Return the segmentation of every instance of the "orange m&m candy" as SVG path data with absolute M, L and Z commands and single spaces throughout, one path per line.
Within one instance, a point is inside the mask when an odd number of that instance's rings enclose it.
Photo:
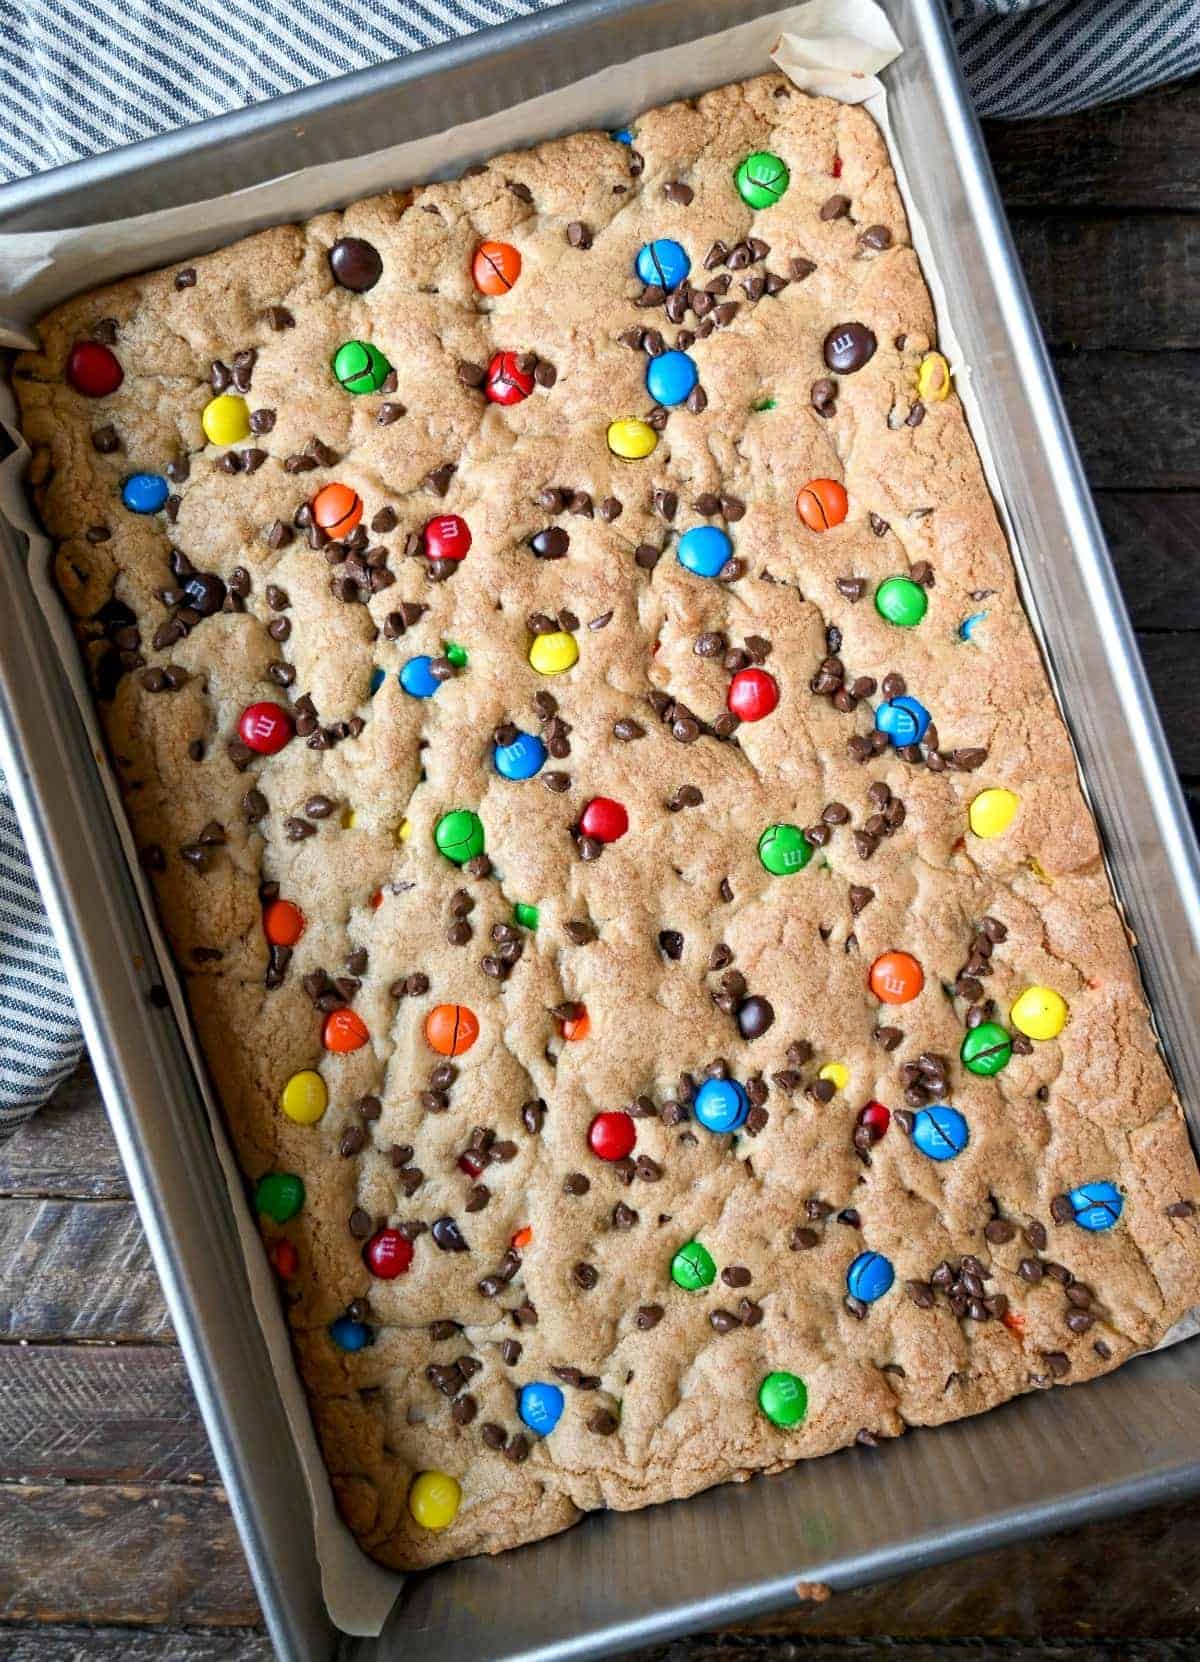
M 521 1251 L 533 1241 L 533 1231 L 531 1226 L 527 1225 L 517 1230 L 512 1237 L 510 1244 L 513 1249 Z
M 560 1029 L 563 1039 L 567 1041 L 578 1041 L 588 1038 L 590 1031 L 590 1018 L 585 1007 L 578 1005 L 576 1015 L 562 1019 L 560 1023 Z
M 882 954 L 872 964 L 869 974 L 869 985 L 872 992 L 883 1003 L 898 1005 L 908 1003 L 919 995 L 924 983 L 924 975 L 920 964 L 911 954 L 893 950 Z
M 277 899 L 266 906 L 263 913 L 263 926 L 265 935 L 270 945 L 290 947 L 294 946 L 304 932 L 306 921 L 299 907 L 289 901 Z
M 517 249 L 506 243 L 488 240 L 481 243 L 476 250 L 472 266 L 472 275 L 475 285 L 480 292 L 490 296 L 502 295 L 512 289 L 520 275 L 522 264 L 521 257 Z
M 360 1048 L 368 1042 L 370 1037 L 367 1027 L 357 1013 L 348 1008 L 340 1008 L 328 1013 L 322 1035 L 325 1048 L 334 1053 L 350 1053 Z
M 351 487 L 334 481 L 323 487 L 311 501 L 312 521 L 332 538 L 339 539 L 349 534 L 360 522 L 363 512 L 362 498 Z
M 812 479 L 799 493 L 796 504 L 798 514 L 803 523 L 813 532 L 822 532 L 845 521 L 848 511 L 848 499 L 844 487 L 837 481 L 826 478 Z
M 437 1006 L 427 1014 L 424 1029 L 426 1039 L 433 1051 L 446 1056 L 459 1056 L 471 1048 L 479 1036 L 479 1021 L 470 1009 L 462 1005 L 444 1004 Z

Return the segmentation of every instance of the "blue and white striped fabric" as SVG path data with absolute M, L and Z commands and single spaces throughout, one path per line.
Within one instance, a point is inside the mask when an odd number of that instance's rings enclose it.
M 0 0 L 0 180 L 13 179 L 252 103 L 507 19 L 546 10 L 555 0 L 250 0 Z M 1200 0 L 947 0 L 970 89 L 981 114 L 1003 117 L 1063 113 L 1122 97 L 1200 69 Z M 82 1041 L 10 803 L 0 778 L 0 1099 L 0 1137 L 43 1102 L 78 1059 Z

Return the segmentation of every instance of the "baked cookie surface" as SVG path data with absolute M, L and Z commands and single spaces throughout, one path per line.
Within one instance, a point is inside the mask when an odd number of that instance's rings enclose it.
M 367 1552 L 399 1569 L 536 1540 L 598 1506 L 636 1507 L 1101 1373 L 1155 1342 L 1200 1296 L 1197 1170 L 1006 547 L 944 358 L 884 144 L 865 111 L 800 94 L 774 74 L 640 116 L 631 140 L 590 132 L 496 159 L 455 182 L 380 197 L 79 298 L 50 313 L 15 370 L 37 501 L 78 631 L 134 832 L 271 1255 L 340 1509 Z

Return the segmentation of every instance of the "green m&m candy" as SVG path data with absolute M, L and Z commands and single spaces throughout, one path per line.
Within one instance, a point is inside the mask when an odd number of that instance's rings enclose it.
M 296 1173 L 276 1172 L 268 1174 L 258 1181 L 255 1191 L 255 1205 L 258 1213 L 281 1225 L 287 1222 L 298 1214 L 304 1205 L 305 1189 L 301 1179 Z
M 813 857 L 813 846 L 799 827 L 786 824 L 776 824 L 767 827 L 761 835 L 758 844 L 758 854 L 763 867 L 772 875 L 790 875 L 801 871 Z
M 690 1291 L 700 1290 L 712 1284 L 716 1275 L 716 1266 L 711 1254 L 699 1241 L 693 1240 L 684 1245 L 674 1256 L 671 1263 L 671 1276 L 676 1285 Z
M 539 912 L 537 907 L 528 903 L 518 902 L 514 904 L 513 912 L 514 920 L 517 925 L 535 932 L 539 925 Z
M 787 1371 L 775 1371 L 764 1377 L 758 1392 L 758 1402 L 762 1411 L 773 1424 L 782 1428 L 791 1428 L 801 1423 L 806 1417 L 808 1398 L 806 1384 L 797 1376 Z
M 378 393 L 392 370 L 392 366 L 380 350 L 371 343 L 351 339 L 339 347 L 332 360 L 333 374 L 343 388 L 353 394 Z
M 749 155 L 739 164 L 734 176 L 736 188 L 742 198 L 752 209 L 763 209 L 772 206 L 782 197 L 790 182 L 789 168 L 780 157 L 769 152 L 759 151 Z
M 468 663 L 468 654 L 462 646 L 452 642 L 443 642 L 443 653 L 448 661 L 457 668 L 466 668 Z
M 1010 1060 L 1012 1052 L 1012 1041 L 1005 1029 L 995 1022 L 983 1022 L 966 1033 L 960 1052 L 961 1060 L 970 1072 L 983 1076 L 990 1076 L 999 1072 Z
M 876 610 L 885 620 L 899 627 L 913 627 L 920 623 L 926 614 L 928 603 L 927 596 L 922 586 L 907 577 L 895 576 L 885 580 L 878 586 L 875 596 Z
M 439 851 L 453 863 L 461 866 L 485 851 L 485 835 L 483 825 L 477 814 L 468 809 L 457 809 L 441 817 L 435 827 L 435 842 Z

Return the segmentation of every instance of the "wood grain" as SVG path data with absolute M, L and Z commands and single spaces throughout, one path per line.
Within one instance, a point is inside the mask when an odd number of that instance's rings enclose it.
M 1097 507 L 1134 625 L 1139 630 L 1200 630 L 1200 492 L 1102 491 L 1096 494 Z
M 1200 352 L 1144 352 L 1134 351 L 1055 352 L 1055 368 L 1089 481 L 1094 489 L 1200 489 Z
M 17 1135 L 0 1142 L 0 1197 L 81 1197 L 101 1199 L 127 1199 L 130 1192 L 93 1073 L 86 1059 L 39 1114 L 36 1137 Z
M 0 1203 L 0 1339 L 37 1341 L 102 1340 L 111 1343 L 170 1341 L 173 1337 L 167 1311 L 137 1214 L 132 1202 L 13 1199 Z
M 3 1636 L 4 1662 L 273 1662 L 274 1650 L 266 1634 L 256 1631 L 153 1631 L 140 1633 L 133 1629 L 109 1627 L 85 1628 L 40 1626 L 8 1629 Z

